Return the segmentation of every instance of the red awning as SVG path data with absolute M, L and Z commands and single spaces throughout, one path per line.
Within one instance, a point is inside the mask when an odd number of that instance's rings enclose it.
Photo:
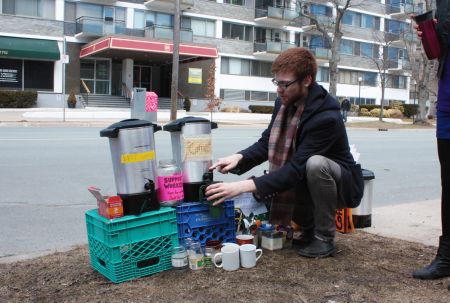
M 158 53 L 173 54 L 173 43 L 154 40 L 142 40 L 138 38 L 128 37 L 121 37 L 109 36 L 97 40 L 87 44 L 82 47 L 80 53 L 80 58 L 86 57 L 92 55 L 108 50 L 123 50 L 145 52 Z M 179 54 L 181 55 L 212 58 L 218 58 L 218 53 L 217 48 L 212 46 L 195 45 L 191 44 L 184 44 L 180 43 L 179 50 Z

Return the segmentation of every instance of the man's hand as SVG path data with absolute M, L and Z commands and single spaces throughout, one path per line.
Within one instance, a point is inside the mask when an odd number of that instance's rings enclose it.
M 417 23 L 416 22 L 413 26 L 416 31 L 417 35 L 420 41 L 422 38 L 423 31 L 419 31 L 419 27 Z M 415 21 L 414 19 L 415 15 L 412 15 L 410 16 L 413 21 Z M 438 21 L 438 20 L 434 18 L 433 20 L 436 25 Z
M 212 204 L 215 206 L 242 193 L 247 192 L 256 192 L 256 187 L 253 180 L 245 180 L 243 181 L 223 183 L 214 183 L 210 185 L 206 188 L 205 194 L 208 201 L 217 200 Z
M 213 170 L 217 167 L 218 172 L 225 174 L 229 172 L 232 169 L 236 167 L 238 163 L 243 157 L 241 154 L 234 154 L 223 158 L 219 158 L 210 168 L 209 166 L 209 170 Z

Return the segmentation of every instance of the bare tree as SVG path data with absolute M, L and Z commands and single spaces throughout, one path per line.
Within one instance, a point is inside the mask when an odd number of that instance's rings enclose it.
M 215 78 L 216 68 L 215 61 L 213 61 L 210 66 L 208 72 L 207 81 L 206 85 L 207 85 L 206 89 L 205 96 L 208 101 L 207 105 L 207 109 L 210 113 L 210 119 L 212 122 L 212 113 L 215 109 L 215 108 L 219 109 L 222 102 L 222 99 L 221 99 L 215 95 Z
M 431 96 L 437 96 L 437 77 L 436 79 L 437 64 L 437 60 L 429 61 L 422 47 L 417 47 L 411 50 L 411 54 L 413 54 L 413 77 L 416 82 L 418 91 L 413 92 L 418 95 L 418 112 L 414 123 L 419 124 L 429 124 L 427 115 L 426 104 L 428 99 L 430 102 L 430 112 L 433 113 L 435 112 L 434 106 L 430 97 Z M 428 11 L 432 9 L 432 0 L 425 0 L 425 10 Z
M 405 70 L 408 70 L 410 65 L 408 60 L 404 57 L 389 58 L 389 48 L 403 49 L 406 47 L 403 43 L 406 31 L 402 31 L 397 33 L 379 32 L 373 32 L 373 39 L 379 46 L 378 54 L 368 57 L 375 65 L 379 75 L 381 91 L 379 121 L 383 121 L 384 113 L 383 114 L 385 103 L 385 90 L 388 84 L 392 81 L 392 77 L 400 74 L 400 75 L 404 74 Z M 400 46 L 398 41 L 402 41 Z
M 342 28 L 342 20 L 345 13 L 350 7 L 356 7 L 360 5 L 363 0 L 330 0 L 328 3 L 332 8 L 334 12 L 332 16 L 314 15 L 308 9 L 308 5 L 314 1 L 307 2 L 301 1 L 297 3 L 301 7 L 299 17 L 303 17 L 309 19 L 311 24 L 314 29 L 321 33 L 325 46 L 330 47 L 331 53 L 329 57 L 329 76 L 330 78 L 329 93 L 335 97 L 337 92 L 338 70 L 338 65 L 340 61 L 340 46 L 343 35 Z

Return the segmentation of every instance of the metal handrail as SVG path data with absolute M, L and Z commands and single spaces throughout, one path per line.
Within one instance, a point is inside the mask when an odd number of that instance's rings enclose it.
M 80 79 L 80 81 L 83 87 L 86 92 L 84 93 L 82 93 L 80 92 L 83 97 L 83 100 L 84 98 L 86 102 L 86 106 L 88 106 L 89 95 L 91 92 L 89 88 L 83 79 Z
M 132 92 L 131 91 L 128 87 L 123 81 L 122 83 L 122 89 L 126 90 L 125 91 L 125 97 L 131 99 Z

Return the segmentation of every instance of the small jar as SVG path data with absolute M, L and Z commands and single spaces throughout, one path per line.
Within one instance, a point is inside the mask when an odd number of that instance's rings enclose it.
M 172 250 L 171 260 L 172 262 L 172 267 L 179 270 L 188 268 L 189 264 L 188 259 L 188 255 L 186 250 L 184 247 L 180 246 L 181 247 L 174 247 Z
M 204 263 L 204 267 L 207 269 L 211 269 L 213 268 L 212 259 L 214 258 L 215 254 L 215 249 L 212 247 L 205 247 Z
M 283 247 L 283 232 L 271 231 L 269 232 L 264 232 L 262 235 L 262 242 L 261 244 L 262 248 L 270 250 L 275 250 L 282 249 Z
M 184 198 L 183 185 L 183 178 L 181 170 L 173 159 L 168 160 L 160 160 L 157 170 L 157 181 L 158 187 L 157 192 L 158 200 L 161 206 L 176 206 L 180 204 Z
M 190 244 L 190 246 L 188 250 L 189 266 L 191 270 L 199 270 L 204 268 L 204 256 L 202 247 L 200 243 L 200 242 L 195 241 Z
M 274 228 L 272 225 L 268 224 L 262 224 L 256 231 L 257 236 L 257 240 L 255 242 L 257 243 L 257 247 L 260 248 L 262 245 L 262 237 L 263 233 L 267 232 L 271 232 L 275 229 Z

